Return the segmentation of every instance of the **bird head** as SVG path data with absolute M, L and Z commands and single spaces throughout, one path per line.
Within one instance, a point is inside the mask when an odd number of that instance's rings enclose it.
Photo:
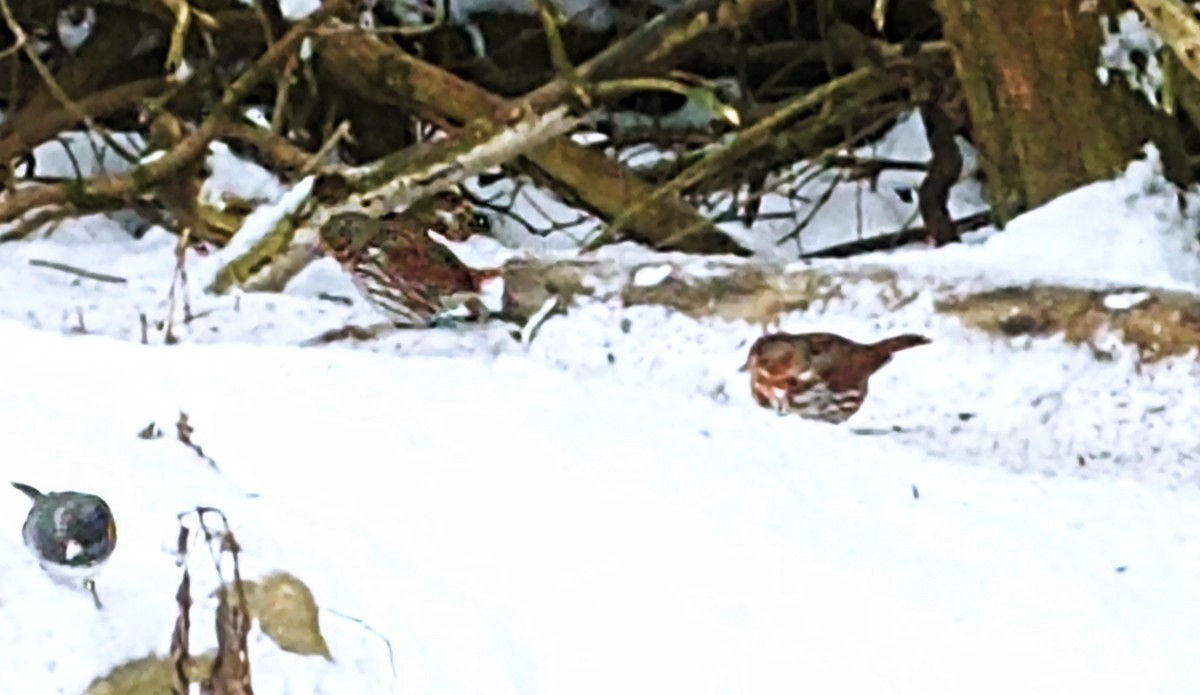
M 379 221 L 359 213 L 341 213 L 334 216 L 322 226 L 319 233 L 320 243 L 324 249 L 340 260 L 356 256 L 364 252 L 378 237 Z
M 439 224 L 435 224 L 435 229 L 452 241 L 462 241 L 474 234 L 489 234 L 492 230 L 492 221 L 490 217 L 477 209 L 466 196 L 448 191 L 442 191 L 432 195 L 427 201 Z

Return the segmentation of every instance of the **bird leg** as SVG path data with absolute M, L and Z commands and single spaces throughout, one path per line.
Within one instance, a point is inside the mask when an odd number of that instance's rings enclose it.
M 352 324 L 328 330 L 314 337 L 302 341 L 299 345 L 306 346 L 322 345 L 351 340 L 358 341 L 369 341 L 377 339 L 403 328 L 392 321 L 384 321 L 365 326 Z
M 88 589 L 92 596 L 97 610 L 102 610 L 103 606 L 98 596 L 94 579 L 84 579 L 84 588 Z

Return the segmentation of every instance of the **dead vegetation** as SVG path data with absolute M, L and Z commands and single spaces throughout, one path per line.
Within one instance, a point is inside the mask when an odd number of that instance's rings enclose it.
M 253 620 L 282 649 L 296 654 L 334 659 L 320 629 L 317 604 L 311 590 L 301 580 L 285 572 L 273 572 L 255 581 L 242 578 L 239 558 L 240 548 L 222 511 L 203 507 L 180 514 L 177 561 L 183 571 L 176 592 L 177 616 L 172 630 L 170 653 L 164 656 L 152 655 L 127 662 L 91 683 L 84 695 L 189 695 L 195 684 L 203 695 L 253 695 L 250 654 L 246 640 Z M 194 604 L 192 578 L 189 562 L 195 550 L 205 548 L 214 565 L 220 584 L 214 593 L 217 603 L 213 616 L 218 645 L 215 650 L 193 655 L 190 640 Z M 226 581 L 224 563 L 228 559 L 230 575 Z
M 774 177 L 804 159 L 820 169 L 837 165 L 869 180 L 883 170 L 915 163 L 848 163 L 843 151 L 878 136 L 901 114 L 915 107 L 944 125 L 939 137 L 964 126 L 947 45 L 938 40 L 936 16 L 925 1 L 894 0 L 884 15 L 871 20 L 874 3 L 761 0 L 689 0 L 663 12 L 647 1 L 622 7 L 614 27 L 596 30 L 545 5 L 535 15 L 479 14 L 470 30 L 448 24 L 445 2 L 437 0 L 420 27 L 394 16 L 383 3 L 369 9 L 352 0 L 325 0 L 316 12 L 296 22 L 284 18 L 277 1 L 183 0 L 8 0 L 11 10 L 0 36 L 0 95 L 10 116 L 0 126 L 0 223 L 15 223 L 2 237 L 15 240 L 62 218 L 131 207 L 180 235 L 182 244 L 226 245 L 255 202 L 229 199 L 218 205 L 198 201 L 208 145 L 220 139 L 294 185 L 312 175 L 312 188 L 266 236 L 234 257 L 206 290 L 276 289 L 297 271 L 290 250 L 311 240 L 329 219 L 346 212 L 381 217 L 473 176 L 539 184 L 604 228 L 595 245 L 631 238 L 659 249 L 744 255 L 745 249 L 715 228 L 713 215 L 696 207 L 700 198 L 717 191 L 733 192 L 732 205 L 716 217 L 754 223 L 763 195 L 773 192 L 794 199 L 799 209 L 821 206 L 794 188 L 793 176 Z M 57 180 L 38 175 L 32 149 L 80 126 L 100 136 L 98 147 L 117 152 L 131 164 L 126 173 L 86 173 Z M 78 49 L 57 42 L 55 27 L 83 8 L 94 14 L 90 36 Z M 668 127 L 661 118 L 689 102 L 710 112 L 710 122 Z M 673 154 L 650 167 L 624 163 L 625 152 L 647 142 Z M 945 181 L 935 176 L 919 193 L 925 207 L 944 209 Z M 475 202 L 496 214 L 522 217 L 511 200 L 492 198 Z M 141 131 L 145 147 L 121 145 L 113 131 Z M 520 219 L 525 228 L 545 234 L 560 223 Z M 945 225 L 922 234 L 941 243 L 957 233 Z M 618 111 L 644 115 L 645 125 L 627 125 L 613 116 Z M 251 107 L 265 113 L 266 124 L 255 125 L 242 115 Z M 801 215 L 790 241 L 807 225 Z M 362 24 L 365 9 L 375 28 Z

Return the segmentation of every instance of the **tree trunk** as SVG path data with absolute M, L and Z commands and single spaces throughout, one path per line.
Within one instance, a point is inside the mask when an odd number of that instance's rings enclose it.
M 1080 11 L 1080 0 L 936 0 L 936 6 L 943 19 L 945 35 L 954 48 L 956 67 L 972 117 L 973 138 L 982 153 L 989 198 L 998 222 L 1004 224 L 1020 213 L 1085 184 L 1116 175 L 1146 142 L 1153 141 L 1161 151 L 1167 176 L 1181 182 L 1186 174 L 1186 162 L 1180 134 L 1174 122 L 1132 91 L 1118 75 L 1103 86 L 1096 75 L 1103 37 L 1099 14 Z

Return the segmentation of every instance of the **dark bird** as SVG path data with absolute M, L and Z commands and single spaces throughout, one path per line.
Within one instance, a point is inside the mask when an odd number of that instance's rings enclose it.
M 890 361 L 893 353 L 932 342 L 926 337 L 914 334 L 899 335 L 870 344 L 862 344 L 832 333 L 814 333 L 792 334 L 780 332 L 763 335 L 751 345 L 747 362 L 741 370 L 750 372 L 750 384 L 753 397 L 763 408 L 772 408 L 782 415 L 793 413 L 805 418 L 832 423 L 843 423 L 858 411 L 867 395 L 869 378 Z
M 22 534 L 25 546 L 36 556 L 42 569 L 57 582 L 75 586 L 82 585 L 91 592 L 98 609 L 102 607 L 95 586 L 95 579 L 110 558 L 116 544 L 117 535 L 114 518 L 107 502 L 95 495 L 70 491 L 43 493 L 29 485 L 13 482 L 13 486 L 31 499 L 33 504 L 23 525 Z

